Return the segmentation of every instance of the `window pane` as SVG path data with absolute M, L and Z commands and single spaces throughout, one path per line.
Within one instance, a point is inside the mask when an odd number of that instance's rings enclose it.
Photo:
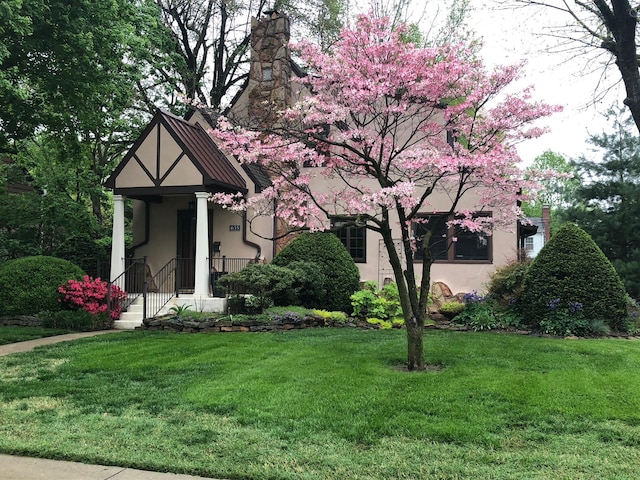
M 338 220 L 334 221 L 332 220 L 333 231 L 343 244 L 352 257 L 357 262 L 366 262 L 366 227 L 352 226 L 340 226 L 345 223 Z
M 525 240 L 525 249 L 528 251 L 532 251 L 534 242 L 533 241 L 533 237 L 526 237 Z
M 487 236 L 480 234 L 471 232 L 456 228 L 456 234 L 457 240 L 454 244 L 454 252 L 455 260 L 489 260 L 489 240 Z
M 415 225 L 415 234 L 417 250 L 415 254 L 415 259 L 419 260 L 423 260 L 422 244 L 423 246 L 422 238 L 429 229 L 435 229 L 430 239 L 429 245 L 431 256 L 433 260 L 447 260 L 447 232 L 448 228 L 446 222 L 446 215 L 432 215 L 428 217 L 428 223 L 425 224 L 421 223 Z

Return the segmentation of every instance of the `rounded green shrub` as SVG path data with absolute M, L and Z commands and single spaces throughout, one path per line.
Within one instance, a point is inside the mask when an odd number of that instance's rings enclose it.
M 294 276 L 293 292 L 296 297 L 289 304 L 302 306 L 308 308 L 323 308 L 326 302 L 326 287 L 327 279 L 320 265 L 314 262 L 302 261 L 295 261 L 288 264 L 286 268 L 292 271 Z M 275 305 L 287 305 L 278 300 L 275 300 Z
M 315 263 L 320 266 L 326 278 L 326 296 L 325 303 L 322 307 L 328 310 L 339 310 L 347 312 L 351 312 L 351 303 L 350 298 L 352 294 L 360 289 L 360 273 L 354 261 L 342 243 L 334 234 L 326 232 L 317 232 L 311 233 L 307 232 L 302 234 L 286 246 L 273 260 L 273 264 L 286 267 L 293 262 L 302 261 Z
M 626 330 L 626 295 L 624 287 L 613 266 L 588 234 L 574 224 L 566 223 L 543 248 L 531 264 L 525 276 L 518 306 L 519 311 L 528 324 L 539 328 L 542 324 L 547 329 L 553 331 L 555 327 L 549 323 L 560 317 L 567 323 L 567 315 L 574 315 L 579 320 L 604 320 L 609 327 L 616 330 Z
M 272 304 L 281 305 L 289 305 L 296 300 L 296 292 L 294 288 L 295 277 L 292 270 L 272 264 L 253 263 L 248 265 L 241 270 L 221 277 L 217 282 L 217 286 L 227 289 L 229 293 L 236 294 L 250 293 L 255 296 L 255 305 L 260 313 Z
M 42 256 L 34 256 L 10 260 L 0 266 L 0 315 L 30 315 L 46 311 L 52 312 L 61 310 L 62 306 L 58 301 L 59 295 L 57 287 L 71 279 L 81 280 L 84 274 L 82 269 L 69 261 L 54 257 Z

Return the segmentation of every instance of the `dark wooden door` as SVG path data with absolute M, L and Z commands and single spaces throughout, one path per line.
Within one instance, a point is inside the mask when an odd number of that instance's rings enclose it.
M 195 282 L 195 252 L 196 230 L 196 214 L 194 210 L 178 210 L 177 235 L 177 257 L 178 261 L 176 275 L 180 290 L 193 290 Z

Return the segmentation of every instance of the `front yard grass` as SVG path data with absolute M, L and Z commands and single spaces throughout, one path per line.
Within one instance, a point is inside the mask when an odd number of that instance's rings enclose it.
M 407 351 L 404 330 L 302 329 L 274 334 L 171 334 L 163 332 L 127 332 L 45 347 L 32 352 L 0 358 L 0 452 L 234 479 L 490 479 L 566 479 L 637 478 L 640 450 L 640 343 L 630 340 L 568 340 L 500 334 L 429 331 L 424 335 L 428 361 L 439 368 L 415 374 L 401 370 Z
M 70 332 L 69 330 L 40 327 L 20 326 L 0 326 L 0 345 L 2 345 L 19 342 L 52 336 L 65 334 Z

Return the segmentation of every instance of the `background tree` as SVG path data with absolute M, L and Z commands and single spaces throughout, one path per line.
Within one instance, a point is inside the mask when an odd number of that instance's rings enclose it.
M 542 216 L 542 205 L 549 205 L 551 216 L 551 230 L 556 231 L 563 222 L 562 217 L 562 212 L 574 203 L 576 192 L 581 182 L 575 165 L 556 152 L 548 150 L 536 157 L 526 171 L 535 177 L 546 172 L 554 172 L 562 175 L 556 175 L 540 179 L 540 183 L 543 188 L 532 201 L 523 203 L 522 208 L 525 216 L 529 218 Z
M 569 2 L 564 0 L 509 0 L 505 3 L 512 5 L 540 6 L 562 12 L 566 15 L 566 23 L 553 29 L 552 35 L 561 39 L 563 43 L 569 40 L 580 50 L 575 56 L 579 56 L 584 50 L 600 52 L 604 69 L 616 66 L 626 90 L 624 103 L 632 115 L 636 127 L 640 132 L 640 76 L 637 47 L 638 15 L 638 4 L 632 5 L 629 0 L 602 0 Z
M 154 0 L 162 12 L 162 22 L 166 29 L 163 36 L 164 48 L 158 51 L 149 64 L 149 77 L 140 80 L 138 87 L 150 112 L 161 104 L 178 110 L 184 99 L 217 111 L 228 105 L 234 94 L 248 80 L 248 66 L 251 20 L 271 8 L 283 11 L 291 18 L 293 27 L 326 48 L 334 41 L 345 20 L 347 3 L 334 0 L 306 0 L 302 2 L 287 0 L 272 2 L 265 0 L 252 1 L 188 0 Z
M 136 84 L 144 74 L 144 66 L 152 57 L 163 31 L 156 6 L 150 0 L 118 0 L 97 3 L 86 0 L 31 0 L 11 2 L 0 8 L 0 28 L 3 32 L 0 51 L 0 150 L 13 154 L 13 162 L 30 173 L 34 189 L 22 198 L 0 194 L 0 203 L 6 212 L 4 230 L 12 247 L 4 252 L 10 257 L 28 254 L 49 254 L 70 236 L 85 235 L 97 240 L 104 236 L 110 221 L 110 196 L 101 186 L 146 119 L 140 111 Z
M 576 203 L 564 213 L 565 219 L 574 222 L 590 234 L 617 270 L 629 294 L 636 298 L 640 297 L 640 141 L 635 133 L 633 120 L 620 109 L 616 109 L 608 111 L 607 118 L 613 127 L 610 131 L 590 137 L 590 142 L 595 148 L 595 152 L 602 157 L 597 160 L 591 160 L 583 156 L 574 163 L 582 183 L 575 192 Z
M 216 194 L 213 200 L 230 208 L 249 211 L 249 217 L 275 214 L 293 229 L 327 229 L 331 218 L 337 217 L 380 234 L 388 253 L 403 310 L 408 340 L 408 369 L 425 368 L 422 337 L 430 282 L 431 256 L 428 243 L 439 223 L 422 216 L 436 205 L 439 212 L 453 215 L 448 225 L 480 234 L 498 226 L 515 224 L 517 195 L 522 186 L 517 153 L 510 143 L 541 134 L 541 130 L 527 127 L 531 122 L 551 113 L 555 108 L 532 102 L 528 91 L 506 96 L 501 102 L 495 98 L 518 75 L 516 67 L 505 67 L 488 74 L 481 63 L 451 45 L 422 49 L 402 40 L 407 30 L 403 25 L 394 30 L 389 19 L 362 14 L 353 28 L 344 30 L 330 55 L 307 43 L 298 46 L 301 55 L 316 75 L 305 78 L 311 93 L 298 104 L 284 112 L 270 131 L 252 131 L 237 129 L 224 120 L 216 134 L 241 161 L 258 163 L 271 174 L 272 186 L 248 201 L 232 195 Z M 422 268 L 416 272 L 413 260 L 416 246 L 413 229 L 417 222 L 424 228 Z M 328 191 L 312 187 L 317 181 L 331 187 Z M 483 209 L 493 211 L 492 217 L 474 215 Z M 462 198 L 473 207 L 460 208 Z

